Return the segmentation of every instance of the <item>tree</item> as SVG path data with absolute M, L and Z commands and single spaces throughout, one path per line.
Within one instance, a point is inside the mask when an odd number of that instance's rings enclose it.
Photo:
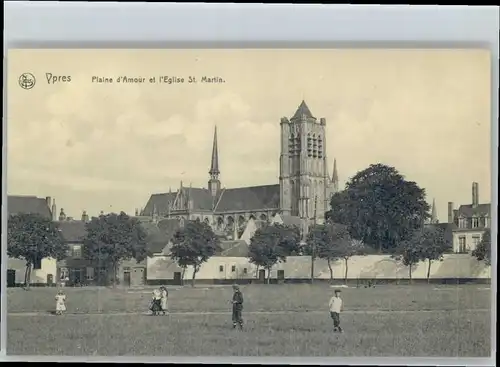
M 476 260 L 483 261 L 488 265 L 491 265 L 491 231 L 488 227 L 483 234 L 482 238 L 477 247 L 472 251 L 472 255 L 478 259 Z
M 202 265 L 220 249 L 218 237 L 214 233 L 209 225 L 198 220 L 199 221 L 186 221 L 184 225 L 174 235 L 172 242 L 172 246 L 170 250 L 170 256 L 183 270 L 183 279 L 187 266 L 193 266 L 192 285 L 194 287 L 196 275 Z
M 399 243 L 410 238 L 414 230 L 422 228 L 424 222 L 429 216 L 430 207 L 425 199 L 425 190 L 420 188 L 415 182 L 405 180 L 403 176 L 394 168 L 383 164 L 374 164 L 359 172 L 347 182 L 345 191 L 334 194 L 331 200 L 331 210 L 326 214 L 327 220 L 346 225 L 352 237 L 376 249 L 380 252 L 385 251 L 390 252 L 396 248 Z
M 135 259 L 138 263 L 149 257 L 148 244 L 147 239 L 148 235 L 139 221 L 135 218 L 129 217 L 126 213 L 122 212 L 119 214 L 111 213 L 106 215 L 102 214 L 98 217 L 93 217 L 90 222 L 86 223 L 86 235 L 83 242 L 83 256 L 94 265 L 98 265 L 100 268 L 104 267 L 109 279 L 109 272 L 113 275 L 112 284 L 116 286 L 117 271 L 121 261 Z
M 271 271 L 272 267 L 279 262 L 286 262 L 287 256 L 299 255 L 301 250 L 300 247 L 300 230 L 296 227 L 290 227 L 282 225 L 269 225 L 257 230 L 251 240 L 249 247 L 249 258 L 250 262 L 267 270 L 267 283 L 269 283 Z
M 53 258 L 59 261 L 63 259 L 67 256 L 68 247 L 61 235 L 57 223 L 38 214 L 17 214 L 9 216 L 8 222 L 7 247 L 8 256 L 14 258 L 21 259 L 26 262 L 25 279 L 25 285 L 29 286 L 31 278 L 31 271 L 34 266 L 41 263 L 43 258 Z
M 308 234 L 304 251 L 307 255 L 317 257 L 326 260 L 330 271 L 330 281 L 333 282 L 333 275 L 332 262 L 336 261 L 340 257 L 339 253 L 339 249 L 345 247 L 344 243 L 351 241 L 350 236 L 345 226 L 332 223 L 326 223 L 328 224 L 317 225 L 311 228 Z
M 449 247 L 445 239 L 444 232 L 441 228 L 433 225 L 424 226 L 422 230 L 416 232 L 410 241 L 415 248 L 420 248 L 420 259 L 424 261 L 428 260 L 427 278 L 427 282 L 430 283 L 430 275 L 431 265 L 433 261 L 442 261 L 444 253 Z
M 421 250 L 420 246 L 414 246 L 414 241 L 408 240 L 403 240 L 400 244 L 395 250 L 395 252 L 390 256 L 395 259 L 402 262 L 404 265 L 409 267 L 409 277 L 410 285 L 412 282 L 412 270 L 414 265 L 418 264 L 422 257 Z

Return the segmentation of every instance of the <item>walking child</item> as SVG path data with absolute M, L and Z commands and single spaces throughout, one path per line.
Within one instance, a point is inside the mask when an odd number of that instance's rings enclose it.
M 232 316 L 233 328 L 236 328 L 238 325 L 240 330 L 243 329 L 243 321 L 242 317 L 243 303 L 243 296 L 240 290 L 238 285 L 233 285 L 233 291 L 232 306 L 233 304 L 232 311 Z
M 62 290 L 59 290 L 55 298 L 56 302 L 56 315 L 62 315 L 66 310 L 66 303 L 65 305 L 66 300 L 66 296 Z
M 330 299 L 329 304 L 330 315 L 333 321 L 333 325 L 334 327 L 333 331 L 342 333 L 343 331 L 341 327 L 340 326 L 340 314 L 343 309 L 343 302 L 340 296 L 341 291 L 337 288 L 334 292 L 334 296 Z

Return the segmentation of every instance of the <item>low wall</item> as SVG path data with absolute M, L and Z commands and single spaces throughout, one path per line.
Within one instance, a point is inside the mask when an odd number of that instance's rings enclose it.
M 344 280 L 347 265 L 347 279 L 352 282 L 361 279 L 377 280 L 377 282 L 402 281 L 409 278 L 409 268 L 387 255 L 352 256 L 348 261 L 337 261 L 332 264 L 333 278 Z M 481 279 L 487 283 L 491 277 L 491 268 L 468 254 L 447 254 L 442 261 L 435 261 L 431 263 L 430 278 L 433 282 L 455 282 L 459 279 L 468 280 Z M 250 263 L 247 258 L 235 257 L 213 257 L 203 264 L 195 278 L 201 282 L 207 282 L 223 284 L 238 281 L 247 281 L 259 279 L 258 267 Z M 311 258 L 307 256 L 300 256 L 296 257 L 289 257 L 285 263 L 276 264 L 271 271 L 271 279 L 277 279 L 280 271 L 284 281 L 305 281 L 310 279 L 311 273 Z M 147 283 L 172 282 L 182 271 L 173 260 L 166 256 L 157 256 L 147 259 Z M 314 276 L 316 280 L 330 280 L 330 271 L 326 261 L 319 259 L 315 261 Z M 412 279 L 427 279 L 428 262 L 420 262 L 412 267 Z M 185 281 L 192 278 L 193 268 L 188 267 L 184 276 Z

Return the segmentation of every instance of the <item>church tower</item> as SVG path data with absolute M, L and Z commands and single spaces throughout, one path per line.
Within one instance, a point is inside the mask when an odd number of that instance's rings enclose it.
M 319 224 L 323 222 L 325 213 L 328 209 L 330 179 L 326 165 L 326 119 L 322 118 L 318 121 L 313 115 L 303 100 L 292 118 L 282 117 L 281 122 L 280 188 L 280 209 L 284 215 L 298 216 L 304 219 L 313 219 L 315 208 L 315 199 L 317 203 L 316 212 L 316 219 Z
M 208 182 L 208 189 L 212 196 L 214 203 L 221 188 L 221 183 L 219 179 L 220 172 L 219 169 L 218 155 L 217 136 L 217 127 L 215 127 L 213 142 L 213 147 L 212 151 L 211 164 L 209 172 L 210 178 Z

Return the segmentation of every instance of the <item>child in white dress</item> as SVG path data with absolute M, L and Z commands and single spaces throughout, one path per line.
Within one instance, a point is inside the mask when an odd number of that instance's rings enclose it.
M 64 312 L 66 311 L 66 303 L 65 305 L 66 300 L 66 296 L 62 290 L 59 290 L 55 298 L 56 300 L 56 315 L 60 315 Z
M 161 286 L 163 287 L 160 287 L 161 293 L 161 309 L 164 316 L 167 312 L 168 314 L 168 292 L 165 286 Z

